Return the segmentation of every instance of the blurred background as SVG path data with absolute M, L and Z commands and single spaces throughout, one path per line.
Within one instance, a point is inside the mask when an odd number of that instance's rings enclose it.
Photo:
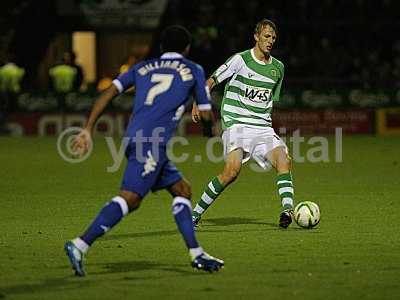
M 82 125 L 96 95 L 109 86 L 114 78 L 141 60 L 159 55 L 158 36 L 163 27 L 172 24 L 181 24 L 190 29 L 194 37 L 190 58 L 201 64 L 209 75 L 232 54 L 254 46 L 253 27 L 262 18 L 272 19 L 278 26 L 278 39 L 272 54 L 286 65 L 282 99 L 274 113 L 274 127 L 285 127 L 289 132 L 299 128 L 306 133 L 332 133 L 337 126 L 343 128 L 344 133 L 379 134 L 400 134 L 400 6 L 395 0 L 347 0 L 218 1 L 198 0 L 191 1 L 177 0 L 31 0 L 3 1 L 0 22 L 0 90 L 1 96 L 0 133 L 4 135 L 54 135 L 70 125 Z M 133 95 L 128 93 L 115 99 L 98 126 L 100 132 L 116 135 L 122 134 L 130 113 Z M 180 133 L 200 133 L 199 129 L 191 123 L 187 113 L 180 128 Z M 212 93 L 217 115 L 223 90 L 221 86 Z

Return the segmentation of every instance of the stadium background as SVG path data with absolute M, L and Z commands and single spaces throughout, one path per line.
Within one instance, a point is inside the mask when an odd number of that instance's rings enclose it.
M 320 1 L 317 6 L 314 1 L 251 1 L 247 3 L 240 1 L 89 1 L 7 1 L 3 4 L 10 13 L 2 16 L 2 41 L 0 49 L 0 61 L 6 62 L 11 57 L 25 71 L 18 94 L 3 93 L 3 124 L 8 120 L 8 130 L 13 134 L 44 135 L 57 133 L 62 128 L 69 124 L 68 117 L 71 113 L 87 111 L 93 102 L 93 96 L 121 71 L 121 66 L 129 66 L 143 59 L 159 54 L 157 39 L 160 29 L 166 25 L 178 23 L 187 26 L 193 33 L 194 37 L 191 58 L 204 66 L 209 75 L 233 53 L 250 48 L 253 44 L 252 34 L 255 22 L 264 17 L 274 20 L 279 27 L 279 35 L 273 55 L 285 62 L 286 70 L 282 101 L 278 105 L 274 115 L 275 127 L 286 127 L 289 131 L 299 127 L 304 133 L 333 132 L 333 127 L 342 127 L 345 133 L 387 133 L 399 131 L 400 121 L 397 109 L 388 109 L 400 106 L 400 39 L 394 34 L 400 27 L 395 8 L 396 1 Z M 77 63 L 83 68 L 84 78 L 79 88 L 60 92 L 54 90 L 49 70 L 60 62 L 64 53 L 73 50 L 77 56 Z M 125 95 L 115 100 L 111 108 L 126 122 L 127 114 L 120 113 L 131 109 L 131 95 Z M 122 134 L 122 128 L 117 129 L 114 113 L 109 119 L 115 124 L 105 123 L 102 128 L 109 134 Z M 214 93 L 216 112 L 222 92 L 220 87 Z M 53 116 L 62 112 L 67 116 L 67 123 Z M 190 132 L 198 132 L 197 128 L 187 123 L 184 128 Z M 52 117 L 51 122 L 46 119 L 50 112 Z
M 400 50 L 398 1 L 391 0 L 206 1 L 171 0 L 85 0 L 79 1 L 22 0 L 0 2 L 0 62 L 12 61 L 25 71 L 19 91 L 1 91 L 0 186 L 0 299 L 283 299 L 399 299 L 400 256 L 399 252 L 400 144 Z M 310 142 L 315 135 L 327 137 L 329 152 L 328 160 L 294 162 L 295 202 L 310 200 L 321 206 L 322 220 L 315 230 L 302 230 L 293 224 L 285 231 L 278 230 L 277 221 L 281 209 L 275 186 L 275 172 L 260 174 L 245 166 L 235 184 L 229 187 L 206 214 L 197 235 L 204 248 L 212 254 L 225 260 L 227 267 L 218 274 L 197 273 L 190 269 L 188 257 L 170 213 L 171 197 L 165 192 L 149 195 L 141 208 L 98 242 L 88 255 L 85 278 L 74 279 L 63 251 L 63 244 L 83 229 L 107 200 L 118 192 L 123 165 L 116 173 L 106 171 L 113 164 L 109 146 L 101 135 L 95 138 L 95 148 L 90 158 L 80 164 L 71 164 L 61 158 L 56 147 L 58 133 L 72 125 L 82 125 L 99 87 L 105 87 L 123 66 L 159 54 L 157 40 L 160 30 L 168 24 L 180 23 L 189 27 L 195 37 L 191 58 L 203 64 L 208 74 L 235 52 L 253 47 L 252 32 L 254 24 L 263 17 L 274 19 L 280 29 L 274 55 L 286 64 L 283 98 L 273 115 L 275 128 L 285 127 L 288 133 L 299 128 L 306 136 L 300 147 L 301 154 L 310 153 L 321 158 L 319 145 Z M 176 165 L 192 183 L 194 202 L 201 195 L 205 183 L 222 169 L 223 161 L 215 163 L 208 160 L 204 146 L 208 141 L 192 123 L 188 112 L 179 133 L 188 134 L 189 145 L 177 145 L 176 154 L 189 153 L 189 159 Z M 48 71 L 58 64 L 67 50 L 77 53 L 77 63 L 84 69 L 84 80 L 79 89 L 71 92 L 55 91 Z M 121 135 L 130 113 L 133 95 L 128 94 L 113 101 L 98 126 L 104 135 Z M 331 135 L 336 127 L 343 127 L 342 162 L 335 161 L 336 139 Z M 217 115 L 222 91 L 217 88 L 213 95 Z M 214 154 L 222 154 L 222 145 L 215 145 Z M 195 157 L 205 158 L 200 164 Z

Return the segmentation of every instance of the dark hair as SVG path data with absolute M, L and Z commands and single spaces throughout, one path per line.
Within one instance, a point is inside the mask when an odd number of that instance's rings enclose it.
M 267 25 L 273 28 L 276 34 L 278 33 L 277 30 L 277 28 L 274 22 L 268 19 L 264 18 L 256 24 L 254 32 L 255 34 L 259 34 L 262 31 L 263 27 L 267 26 Z
M 187 29 L 182 26 L 178 25 L 175 25 L 165 28 L 161 34 L 161 52 L 175 52 L 182 53 L 185 49 L 191 42 L 191 35 Z

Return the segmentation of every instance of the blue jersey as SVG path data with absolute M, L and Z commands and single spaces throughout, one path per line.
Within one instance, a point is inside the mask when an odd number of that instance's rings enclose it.
M 136 90 L 135 102 L 133 109 L 133 116 L 126 130 L 126 136 L 131 137 L 137 136 L 138 132 L 145 138 L 149 138 L 155 135 L 161 137 L 161 144 L 166 144 L 173 134 L 181 117 L 185 110 L 184 106 L 193 93 L 200 110 L 210 110 L 211 108 L 209 92 L 206 83 L 204 72 L 201 66 L 185 58 L 181 55 L 177 53 L 165 53 L 159 58 L 145 61 L 136 65 L 113 81 L 120 93 L 134 86 Z

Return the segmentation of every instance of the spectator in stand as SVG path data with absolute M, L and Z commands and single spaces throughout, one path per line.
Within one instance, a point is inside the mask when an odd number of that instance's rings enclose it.
M 6 128 L 6 123 L 7 113 L 16 109 L 16 105 L 17 95 L 21 90 L 21 82 L 25 73 L 25 70 L 17 65 L 14 61 L 15 61 L 13 55 L 10 54 L 6 62 L 0 69 L 0 135 L 8 133 L 8 131 Z
M 9 55 L 7 61 L 0 69 L 0 93 L 9 93 L 16 94 L 21 91 L 21 82 L 25 73 L 25 70 L 17 65 L 14 61 L 13 55 Z
M 78 72 L 77 68 L 72 65 L 72 59 L 69 52 L 64 53 L 62 62 L 55 65 L 49 70 L 49 74 L 51 81 L 51 89 L 55 91 L 56 93 L 63 94 L 71 92 L 75 90 L 79 83 Z
M 82 85 L 84 79 L 83 70 L 81 66 L 76 63 L 76 56 L 75 52 L 71 51 L 64 53 L 63 58 L 64 64 L 68 65 L 72 67 L 76 70 L 76 75 L 73 84 L 73 90 L 75 91 L 79 91 Z
M 74 55 L 70 52 L 66 52 L 63 56 L 62 62 L 50 68 L 49 73 L 50 78 L 51 88 L 57 95 L 58 107 L 62 110 L 66 109 L 65 96 L 66 94 L 74 91 L 78 91 L 80 86 L 82 82 L 82 77 L 79 73 L 79 66 L 75 65 L 74 60 Z

